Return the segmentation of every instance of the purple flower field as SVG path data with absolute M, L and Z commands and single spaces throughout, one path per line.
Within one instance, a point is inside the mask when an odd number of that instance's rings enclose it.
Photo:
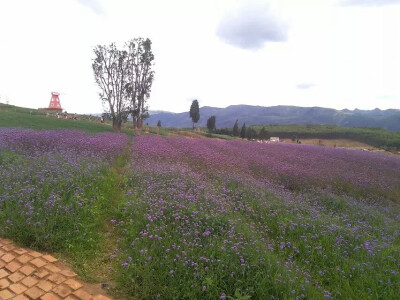
M 124 134 L 117 135 L 112 133 L 100 133 L 93 135 L 89 135 L 83 131 L 71 130 L 50 130 L 40 131 L 25 129 L 0 128 L 0 149 L 16 152 L 30 156 L 41 156 L 47 154 L 63 154 L 67 152 L 74 153 L 75 156 L 85 158 L 92 157 L 102 159 L 106 159 L 115 157 L 123 152 L 128 142 L 128 137 Z
M 118 262 L 119 281 L 128 293 L 138 298 L 151 299 L 191 298 L 214 299 L 229 297 L 248 299 L 317 299 L 325 298 L 352 299 L 395 299 L 400 291 L 399 204 L 393 201 L 398 196 L 400 183 L 400 158 L 349 150 L 297 145 L 271 144 L 205 139 L 167 138 L 151 136 L 141 136 L 134 139 L 132 149 L 132 173 L 127 181 L 127 191 L 118 218 L 111 220 L 111 224 L 122 238 L 119 246 L 110 256 Z
M 123 134 L 102 133 L 93 135 L 71 130 L 39 131 L 23 129 L 0 129 L 0 236 L 10 238 L 27 246 L 81 257 L 78 266 L 88 263 L 84 254 L 107 252 L 110 269 L 109 278 L 116 281 L 121 297 L 144 299 L 398 299 L 400 290 L 400 157 L 351 150 L 302 145 L 272 144 L 211 139 L 166 138 L 157 136 L 135 136 L 129 149 L 129 137 Z M 104 245 L 107 238 L 116 243 L 110 254 Z
M 396 156 L 390 156 L 374 153 L 345 149 L 307 145 L 283 144 L 263 144 L 238 141 L 223 141 L 212 139 L 198 139 L 176 138 L 166 139 L 159 137 L 146 138 L 135 139 L 134 155 L 161 161 L 185 163 L 195 171 L 199 168 L 205 173 L 220 176 L 241 178 L 245 180 L 254 180 L 261 183 L 281 184 L 286 188 L 303 190 L 307 188 L 316 188 L 342 193 L 359 191 L 365 196 L 385 195 L 393 198 L 393 200 L 400 199 L 400 158 Z
M 26 245 L 49 250 L 58 250 L 64 248 L 74 240 L 85 240 L 90 232 L 94 236 L 98 234 L 90 227 L 101 195 L 98 194 L 99 188 L 111 161 L 125 150 L 129 138 L 125 135 L 117 135 L 105 133 L 90 136 L 80 131 L 63 130 L 53 131 L 37 131 L 25 129 L 0 129 L 0 177 L 2 185 L 0 187 L 0 235 L 11 238 Z

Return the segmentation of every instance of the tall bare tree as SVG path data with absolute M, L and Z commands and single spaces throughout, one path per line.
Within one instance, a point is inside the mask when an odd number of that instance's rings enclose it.
M 114 43 L 108 46 L 103 46 L 99 45 L 94 48 L 95 58 L 93 61 L 92 66 L 96 82 L 100 88 L 99 96 L 102 100 L 104 105 L 107 106 L 113 122 L 113 128 L 115 132 L 120 132 L 122 123 L 129 111 L 129 105 L 130 103 L 127 98 L 126 88 L 129 77 L 129 67 L 128 52 L 124 50 L 118 50 Z
M 154 77 L 154 72 L 152 69 L 154 58 L 151 47 L 152 44 L 150 39 L 139 38 L 135 38 L 126 43 L 127 51 L 128 51 L 129 79 L 127 85 L 127 92 L 130 103 L 130 107 L 133 119 L 133 129 L 141 129 L 143 125 L 143 119 L 148 118 L 148 108 L 146 104 L 146 100 L 150 96 L 151 88 Z

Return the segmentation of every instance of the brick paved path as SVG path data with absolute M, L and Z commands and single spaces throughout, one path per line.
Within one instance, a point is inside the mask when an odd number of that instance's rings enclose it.
M 59 264 L 57 259 L 49 255 L 44 255 L 32 250 L 15 247 L 10 240 L 4 239 L 0 239 L 0 300 L 5 300 L 9 299 L 22 300 L 36 299 L 45 300 L 58 300 L 62 299 L 73 300 L 112 300 L 104 295 L 91 295 L 85 289 L 82 283 L 76 279 L 76 274 L 71 270 L 64 267 Z

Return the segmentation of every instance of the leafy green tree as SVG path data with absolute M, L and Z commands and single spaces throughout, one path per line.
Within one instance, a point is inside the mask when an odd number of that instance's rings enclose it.
M 210 117 L 207 121 L 207 127 L 210 132 L 214 131 L 216 128 L 216 116 L 214 115 Z
M 269 132 L 267 131 L 265 127 L 262 127 L 259 133 L 259 135 L 258 135 L 261 140 L 266 140 L 270 138 L 271 136 Z
M 246 136 L 249 140 L 254 139 L 257 137 L 257 133 L 254 128 L 250 127 L 248 128 L 247 128 L 246 132 Z
M 192 120 L 193 124 L 193 130 L 194 128 L 194 124 L 198 122 L 200 118 L 200 116 L 199 105 L 198 100 L 193 100 L 193 101 L 190 108 L 190 116 Z
M 240 135 L 238 124 L 238 120 L 236 120 L 233 128 L 233 136 L 239 137 L 238 136 Z
M 161 125 L 161 121 L 159 120 L 158 119 L 157 126 L 158 127 L 163 127 Z
M 240 137 L 242 138 L 246 138 L 246 127 L 245 123 L 244 123 L 241 129 L 240 133 Z

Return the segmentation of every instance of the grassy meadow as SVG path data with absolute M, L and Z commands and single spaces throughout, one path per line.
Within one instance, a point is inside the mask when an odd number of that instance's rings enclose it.
M 110 282 L 110 294 L 123 299 L 397 299 L 400 292 L 400 157 L 347 149 L 291 144 L 264 144 L 230 139 L 200 138 L 174 136 L 166 129 L 157 134 L 145 134 L 131 138 L 126 134 L 112 134 L 107 125 L 79 121 L 61 120 L 19 112 L 0 112 L 0 235 L 25 246 L 54 253 L 71 263 L 82 279 L 92 282 Z
M 108 132 L 113 132 L 112 126 L 109 124 L 103 124 L 99 122 L 99 118 L 93 117 L 92 118 L 97 121 L 89 122 L 89 117 L 85 115 L 80 115 L 79 120 L 63 119 L 57 119 L 54 114 L 48 115 L 44 112 L 35 109 L 31 109 L 2 104 L 0 102 L 0 127 L 18 127 L 36 129 L 36 130 L 63 129 L 81 130 L 93 134 L 93 133 Z M 129 134 L 132 134 L 130 130 L 124 128 L 122 131 Z

